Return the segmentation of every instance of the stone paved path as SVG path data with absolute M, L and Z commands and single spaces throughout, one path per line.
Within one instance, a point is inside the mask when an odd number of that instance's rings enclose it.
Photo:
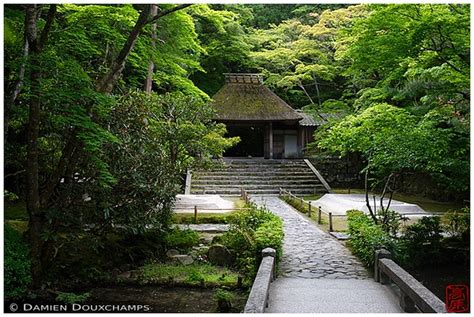
M 255 196 L 251 198 L 257 205 L 264 206 L 283 219 L 285 235 L 283 250 L 283 256 L 280 263 L 278 278 L 272 283 L 268 312 L 401 312 L 394 295 L 385 287 L 377 283 L 370 278 L 368 272 L 358 260 L 347 248 L 300 214 L 295 209 L 276 197 L 266 196 Z

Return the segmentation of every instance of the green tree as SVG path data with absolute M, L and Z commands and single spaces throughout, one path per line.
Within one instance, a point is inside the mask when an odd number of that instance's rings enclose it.
M 420 118 L 412 114 L 405 109 L 386 104 L 377 104 L 368 108 L 359 114 L 346 116 L 343 120 L 316 134 L 317 143 L 320 148 L 344 155 L 351 153 L 360 153 L 367 161 L 367 168 L 381 180 L 393 173 L 397 174 L 414 171 L 433 175 L 437 182 L 455 192 L 462 192 L 468 189 L 469 183 L 469 167 L 468 148 L 462 147 L 452 151 L 451 144 L 457 142 L 458 134 L 456 128 L 451 126 L 450 121 L 455 111 L 454 107 L 432 110 Z
M 25 64 L 27 74 L 23 94 L 19 93 L 13 102 L 23 102 L 29 105 L 28 114 L 15 110 L 21 117 L 17 130 L 26 131 L 26 200 L 29 217 L 29 226 L 28 233 L 33 264 L 32 269 L 34 286 L 39 287 L 41 276 L 52 256 L 52 247 L 51 234 L 58 225 L 48 218 L 48 210 L 57 207 L 59 202 L 67 201 L 69 197 L 57 197 L 56 192 L 62 181 L 67 182 L 73 180 L 80 166 L 93 166 L 96 170 L 90 175 L 80 175 L 85 177 L 92 176 L 103 186 L 107 187 L 114 181 L 106 162 L 102 159 L 103 144 L 115 141 L 115 137 L 99 125 L 100 121 L 111 107 L 111 100 L 109 96 L 126 66 L 127 59 L 133 67 L 139 69 L 131 52 L 137 45 L 138 36 L 146 26 L 188 6 L 184 5 L 160 7 L 156 15 L 150 16 L 150 5 L 139 6 L 139 14 L 130 6 L 59 6 L 25 5 L 24 31 L 28 46 L 28 54 Z M 123 23 L 111 23 L 117 20 L 105 18 L 99 11 L 115 10 Z M 111 39 L 119 39 L 115 50 L 101 41 Z M 82 24 L 83 29 L 60 32 L 62 28 L 66 29 Z M 149 62 L 148 53 L 138 59 L 146 64 Z M 102 18 L 97 20 L 91 19 L 94 13 Z M 106 57 L 102 59 L 93 59 L 97 55 Z M 11 57 L 7 60 L 15 63 L 16 59 Z M 184 50 L 184 44 L 176 49 Z M 125 29 L 127 37 L 121 36 Z M 106 50 L 105 54 L 101 55 L 102 48 Z M 18 74 L 17 82 L 22 80 Z M 127 77 L 133 80 L 133 74 Z M 15 107 L 10 103 L 10 110 Z M 186 34 L 194 35 L 188 30 Z M 176 64 L 184 62 L 180 59 Z M 14 91 L 18 91 L 16 83 Z M 88 27 L 83 24 L 93 25 Z M 85 15 L 79 15 L 87 11 Z
M 251 38 L 255 50 L 251 55 L 257 68 L 267 76 L 266 83 L 282 94 L 286 100 L 297 107 L 313 105 L 320 110 L 324 100 L 341 98 L 342 90 L 341 78 L 342 70 L 339 64 L 335 59 L 337 33 L 342 27 L 346 27 L 352 23 L 352 18 L 364 15 L 366 11 L 364 6 L 352 6 L 346 9 L 329 10 L 319 13 L 317 9 L 308 14 L 314 18 L 310 20 L 296 18 L 285 21 L 266 30 L 254 30 Z

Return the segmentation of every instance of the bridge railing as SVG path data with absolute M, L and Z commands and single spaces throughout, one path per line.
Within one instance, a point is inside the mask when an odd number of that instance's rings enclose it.
M 389 284 L 391 280 L 400 290 L 400 305 L 403 310 L 410 313 L 421 311 L 423 313 L 446 313 L 446 308 L 444 303 L 435 295 L 405 270 L 392 260 L 390 252 L 386 250 L 383 249 L 375 251 L 374 276 L 374 280 L 383 284 Z
M 298 209 L 302 212 L 306 213 L 309 218 L 314 218 L 318 224 L 323 225 L 327 224 L 327 228 L 329 232 L 334 232 L 335 228 L 339 231 L 340 230 L 346 230 L 346 215 L 335 215 L 331 212 L 325 210 L 320 206 L 314 206 L 311 201 L 307 201 L 302 197 L 298 197 L 291 192 L 282 188 L 279 188 L 279 197 L 291 197 L 299 203 Z
M 260 264 L 259 268 L 244 309 L 244 313 L 264 313 L 265 309 L 268 305 L 270 283 L 274 280 L 276 267 L 275 262 L 276 251 L 271 248 L 266 248 L 262 250 L 262 260 Z

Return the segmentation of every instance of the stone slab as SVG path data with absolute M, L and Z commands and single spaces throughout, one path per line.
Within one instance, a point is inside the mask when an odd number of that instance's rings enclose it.
M 329 234 L 339 240 L 346 240 L 350 239 L 350 235 L 348 233 L 342 232 L 329 232 Z
M 312 279 L 290 278 L 281 277 L 277 279 L 271 284 L 268 308 L 266 309 L 265 313 L 381 313 L 403 313 L 398 303 L 398 299 L 393 291 L 387 286 L 379 284 L 372 280 L 332 279 Z

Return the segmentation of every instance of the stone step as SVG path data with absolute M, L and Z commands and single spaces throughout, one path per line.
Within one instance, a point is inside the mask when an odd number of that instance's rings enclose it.
M 191 194 L 216 194 L 226 196 L 240 196 L 241 193 L 240 189 L 222 189 L 218 190 L 191 190 Z M 309 194 L 309 195 L 321 193 L 325 193 L 326 191 L 310 188 L 304 189 L 291 189 L 292 193 L 296 195 L 305 195 Z M 248 194 L 263 195 L 276 195 L 279 193 L 279 189 L 257 189 L 255 190 L 246 190 Z
M 317 178 L 313 177 L 314 178 L 302 179 L 271 179 L 265 178 L 253 179 L 237 178 L 233 179 L 229 178 L 225 179 L 198 179 L 193 181 L 191 185 L 207 185 L 205 184 L 212 185 L 212 184 L 219 185 L 234 185 L 232 184 L 240 185 L 238 184 L 246 185 L 250 184 L 251 185 L 279 184 L 309 185 L 316 184 L 321 184 Z
M 197 177 L 193 175 L 192 180 L 193 182 L 202 181 L 210 181 L 233 180 L 246 180 L 250 181 L 271 180 L 286 180 L 288 179 L 287 175 L 283 175 L 276 177 L 270 177 L 267 175 L 252 175 L 248 176 L 244 175 L 221 175 L 205 176 L 201 176 Z M 313 180 L 318 178 L 313 174 L 305 174 L 303 175 L 292 175 L 291 178 L 293 180 Z
M 220 189 L 236 189 L 240 190 L 242 187 L 246 190 L 263 189 L 279 189 L 280 187 L 284 188 L 288 190 L 299 189 L 311 188 L 324 189 L 324 186 L 321 184 L 306 185 L 294 184 L 270 184 L 258 185 L 249 184 L 244 186 L 228 185 L 217 185 L 214 184 L 210 185 L 192 185 L 191 190 L 195 189 L 198 190 L 207 189 L 211 190 Z
M 224 159 L 220 161 L 217 161 L 217 163 L 237 165 L 284 165 L 301 164 L 305 164 L 303 160 L 301 159 L 293 159 L 289 160 L 281 159 L 276 160 L 266 159 L 257 159 L 253 158 L 251 159 Z
M 306 163 L 299 163 L 297 164 L 247 164 L 243 165 L 237 164 L 222 164 L 216 165 L 213 167 L 217 169 L 234 168 L 257 168 L 262 166 L 265 167 L 274 169 L 287 168 L 301 168 L 308 167 Z
M 191 193 L 200 194 L 239 195 L 243 187 L 249 194 L 279 194 L 279 187 L 290 190 L 296 194 L 305 194 L 322 193 L 326 190 L 319 180 L 303 160 L 274 160 L 252 159 L 224 159 L 220 165 L 211 170 L 203 171 L 195 171 L 192 173 L 191 188 Z
M 264 175 L 286 176 L 303 175 L 314 175 L 311 170 L 307 170 L 295 171 L 269 171 L 263 170 L 257 171 L 259 170 L 251 171 L 224 171 L 220 172 L 216 171 L 212 171 L 193 173 L 193 177 L 212 176 L 220 176 L 243 175 L 251 176 Z

